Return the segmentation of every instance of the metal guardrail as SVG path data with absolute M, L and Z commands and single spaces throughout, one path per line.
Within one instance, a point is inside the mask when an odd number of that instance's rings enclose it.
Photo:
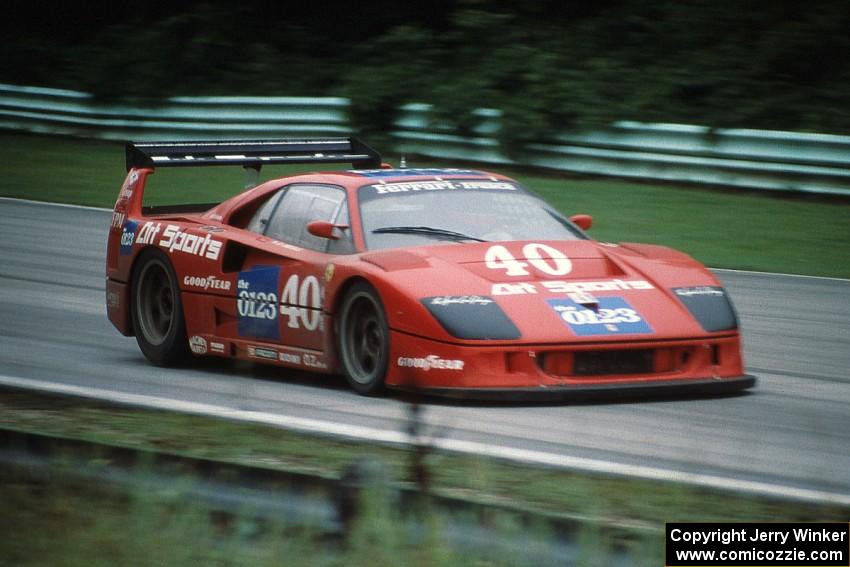
M 576 173 L 689 182 L 748 188 L 850 196 L 850 136 L 739 129 L 713 129 L 702 126 L 644 123 L 620 121 L 607 130 L 580 134 L 568 133 L 554 135 L 548 140 L 530 146 L 521 164 Z M 347 117 L 349 102 L 346 98 L 260 97 L 172 97 L 155 104 L 99 103 L 89 94 L 72 91 L 0 84 L 0 128 L 121 140 L 284 137 L 349 135 L 353 132 Z M 501 125 L 501 111 L 493 109 L 478 109 L 472 114 L 479 121 L 471 136 L 459 136 L 450 126 L 433 120 L 432 107 L 425 104 L 407 104 L 401 108 L 393 134 L 399 152 L 493 164 L 516 164 L 500 148 L 497 138 Z
M 74 439 L 0 428 L 0 468 L 23 471 L 28 478 L 76 479 L 102 486 L 122 487 L 129 493 L 156 496 L 156 490 L 166 489 L 172 497 L 193 506 L 243 518 L 275 522 L 291 527 L 305 528 L 314 534 L 340 538 L 349 536 L 363 510 L 361 498 L 367 493 L 380 497 L 386 513 L 396 514 L 398 534 L 410 541 L 422 541 L 426 521 L 438 520 L 440 542 L 454 552 L 481 558 L 505 556 L 516 557 L 540 566 L 570 564 L 580 559 L 582 530 L 593 530 L 610 542 L 608 551 L 613 565 L 634 566 L 637 561 L 626 545 L 648 536 L 661 537 L 652 526 L 622 525 L 592 518 L 568 518 L 435 494 L 425 497 L 413 487 L 406 487 L 393 482 L 379 460 L 365 460 L 351 464 L 339 478 L 236 464 L 206 459 L 115 446 Z
M 707 127 L 675 124 L 651 124 L 621 121 L 606 130 L 581 134 L 560 134 L 545 143 L 532 144 L 521 164 L 578 173 L 701 183 L 745 188 L 804 192 L 850 196 L 850 136 L 737 129 L 711 129 Z M 516 164 L 501 151 L 495 135 L 498 131 L 501 111 L 481 108 L 475 114 L 480 121 L 471 137 L 456 136 L 448 126 L 433 123 L 429 118 L 431 106 L 422 104 L 408 104 L 403 107 L 397 124 L 402 128 L 395 132 L 399 151 L 435 157 L 504 164 Z
M 219 138 L 234 138 L 329 136 L 341 136 L 350 134 L 347 118 L 348 100 L 343 98 L 263 97 L 172 97 L 154 104 L 124 104 L 99 102 L 89 94 L 72 91 L 0 84 L 0 128 L 116 140 L 148 141 L 165 139 L 184 140 Z

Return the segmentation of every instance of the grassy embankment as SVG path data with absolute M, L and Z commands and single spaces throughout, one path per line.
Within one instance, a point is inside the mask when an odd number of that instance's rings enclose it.
M 780 195 L 601 179 L 582 178 L 514 172 L 514 176 L 558 206 L 565 214 L 586 213 L 593 215 L 596 224 L 590 233 L 599 240 L 644 242 L 662 244 L 685 251 L 709 266 L 824 276 L 850 277 L 850 203 Z M 4 150 L 0 196 L 7 196 L 111 208 L 124 177 L 123 146 L 114 143 L 3 133 L 0 137 Z M 225 167 L 159 171 L 151 180 L 150 195 L 160 204 L 183 202 L 214 202 L 238 193 L 243 184 L 243 172 L 238 168 Z M 279 167 L 264 169 L 264 180 L 293 170 Z M 444 167 L 458 164 L 440 163 Z

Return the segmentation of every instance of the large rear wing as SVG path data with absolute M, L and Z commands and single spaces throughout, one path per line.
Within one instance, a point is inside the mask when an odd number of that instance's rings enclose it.
M 350 163 L 354 169 L 377 169 L 381 167 L 381 155 L 358 138 L 343 138 L 263 140 L 237 141 L 158 142 L 126 143 L 126 166 L 128 171 L 134 168 L 148 168 L 190 166 L 234 165 L 259 171 L 264 164 Z

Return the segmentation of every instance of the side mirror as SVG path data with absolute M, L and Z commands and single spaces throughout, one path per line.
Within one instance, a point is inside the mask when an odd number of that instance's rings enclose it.
M 586 214 L 578 214 L 570 217 L 569 216 L 569 220 L 575 224 L 583 230 L 589 230 L 593 224 L 593 220 L 591 216 Z
M 350 227 L 347 225 L 336 225 L 328 221 L 316 220 L 307 223 L 307 229 L 310 234 L 322 238 L 333 240 L 338 240 L 339 236 L 335 234 L 335 229 L 346 229 Z

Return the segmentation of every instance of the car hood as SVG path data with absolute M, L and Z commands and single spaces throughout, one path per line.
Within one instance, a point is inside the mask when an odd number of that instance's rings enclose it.
M 505 340 L 533 343 L 591 342 L 603 340 L 648 340 L 694 338 L 718 331 L 697 320 L 685 294 L 712 294 L 728 304 L 719 282 L 701 265 L 685 255 L 663 247 L 627 244 L 619 245 L 583 240 L 534 242 L 526 241 L 442 245 L 367 253 L 362 259 L 380 268 L 395 289 L 405 296 L 417 300 L 452 338 L 467 340 Z M 400 317 L 390 323 L 401 330 L 418 334 L 431 334 L 418 313 L 409 317 Z

